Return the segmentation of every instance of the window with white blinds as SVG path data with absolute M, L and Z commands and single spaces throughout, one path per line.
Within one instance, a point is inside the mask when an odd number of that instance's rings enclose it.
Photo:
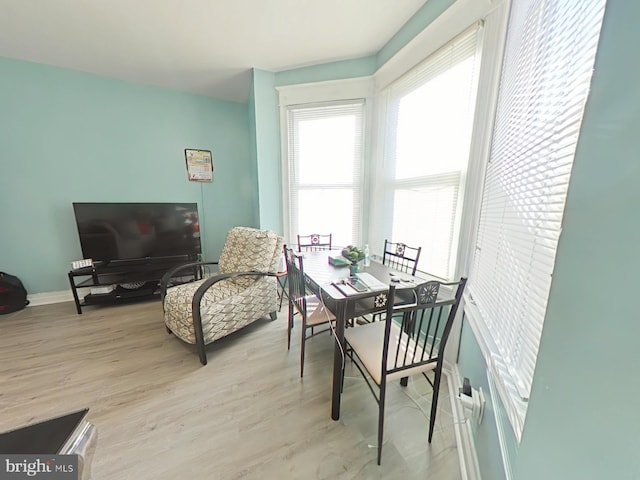
M 468 161 L 477 87 L 478 51 L 478 26 L 474 26 L 447 44 L 389 87 L 388 97 L 385 156 L 386 178 L 382 186 L 383 195 L 392 203 L 391 241 L 422 247 L 419 269 L 445 279 L 450 278 L 453 273 L 459 226 L 460 192 Z
M 558 240 L 561 232 L 563 213 L 579 131 L 590 82 L 606 0 L 512 0 L 491 150 L 486 170 L 474 261 L 471 271 L 465 312 L 481 344 L 492 378 L 496 384 L 516 434 L 520 438 L 533 377 L 552 278 Z
M 339 246 L 361 243 L 362 173 L 364 101 L 347 102 L 317 105 L 291 106 L 287 111 L 288 187 L 288 239 L 294 240 L 297 234 L 332 233 L 333 244 Z

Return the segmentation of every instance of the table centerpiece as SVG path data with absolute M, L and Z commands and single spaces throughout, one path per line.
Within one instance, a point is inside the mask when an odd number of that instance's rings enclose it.
M 349 268 L 350 275 L 351 277 L 355 276 L 359 269 L 358 264 L 361 261 L 365 259 L 365 254 L 364 250 L 354 245 L 350 245 L 344 248 L 343 248 L 341 253 L 343 257 L 347 259 L 350 263 Z

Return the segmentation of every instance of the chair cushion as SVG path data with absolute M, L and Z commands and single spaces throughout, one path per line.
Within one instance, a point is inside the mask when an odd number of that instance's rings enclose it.
M 275 232 L 246 227 L 233 227 L 228 234 L 219 261 L 219 267 L 220 273 L 257 271 L 262 272 L 276 272 L 279 266 L 280 254 L 278 247 L 280 239 Z
M 195 343 L 195 335 L 193 334 L 192 303 L 193 297 L 196 291 L 205 280 L 205 279 L 193 282 L 172 287 L 168 289 L 164 300 L 165 316 L 165 323 L 173 330 L 181 330 L 184 325 L 188 328 L 188 333 L 183 339 L 191 343 Z M 215 284 L 205 292 L 201 302 L 201 311 L 207 306 L 239 293 L 246 288 L 234 282 L 228 280 L 224 280 Z
M 336 320 L 336 315 L 323 304 L 320 301 L 315 295 L 305 295 L 306 304 L 306 308 L 308 316 L 306 324 L 308 326 L 314 326 L 330 322 Z M 301 314 L 296 305 L 295 309 L 297 314 Z
M 382 361 L 385 327 L 386 323 L 382 321 L 354 327 L 345 331 L 345 338 L 375 382 L 380 385 L 382 377 Z M 387 370 L 393 369 L 396 362 L 397 343 L 401 340 L 400 352 L 398 356 L 398 365 L 403 362 L 399 359 L 407 358 L 407 365 L 415 352 L 415 358 L 421 358 L 423 350 L 421 346 L 417 346 L 414 340 L 409 338 L 396 324 L 392 322 L 389 344 L 389 350 L 387 358 Z M 416 366 L 387 375 L 387 380 L 391 380 L 410 376 L 422 372 L 433 370 L 436 366 L 437 356 L 434 355 L 432 363 Z M 427 351 L 431 348 L 427 342 Z M 429 353 L 425 353 L 425 360 Z
M 307 311 L 309 312 L 306 324 L 308 326 L 313 326 L 322 324 L 327 323 L 336 319 L 335 315 L 327 308 L 322 304 L 312 304 L 307 303 Z

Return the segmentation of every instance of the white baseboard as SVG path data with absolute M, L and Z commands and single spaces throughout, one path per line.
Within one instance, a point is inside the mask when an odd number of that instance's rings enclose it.
M 66 302 L 73 301 L 73 296 L 71 290 L 63 290 L 65 291 L 47 292 L 32 294 L 28 295 L 29 306 L 35 306 Z
M 447 377 L 447 382 L 451 404 L 460 468 L 462 480 L 481 480 L 481 475 L 474 441 L 469 421 L 464 421 L 465 418 L 461 402 L 458 399 L 458 394 L 462 385 L 460 375 L 457 364 L 444 364 L 443 372 Z

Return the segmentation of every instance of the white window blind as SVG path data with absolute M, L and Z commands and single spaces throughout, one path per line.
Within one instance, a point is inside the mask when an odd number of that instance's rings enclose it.
M 468 161 L 477 85 L 479 26 L 475 26 L 450 42 L 393 84 L 388 91 L 387 138 L 385 152 L 387 180 L 383 186 L 384 195 L 393 203 L 390 240 L 422 247 L 419 269 L 448 280 L 453 272 L 459 225 L 459 204 L 462 182 Z
M 466 313 L 482 346 L 492 375 L 518 438 L 523 426 L 548 299 L 567 192 L 581 122 L 590 82 L 606 0 L 512 0 L 511 10 L 490 156 L 486 171 L 474 262 L 470 275 Z
M 333 233 L 333 245 L 340 246 L 360 243 L 361 229 L 362 165 L 363 145 L 364 101 L 353 101 L 335 104 L 293 106 L 288 108 L 287 124 L 288 154 L 288 239 L 294 240 L 297 234 Z

